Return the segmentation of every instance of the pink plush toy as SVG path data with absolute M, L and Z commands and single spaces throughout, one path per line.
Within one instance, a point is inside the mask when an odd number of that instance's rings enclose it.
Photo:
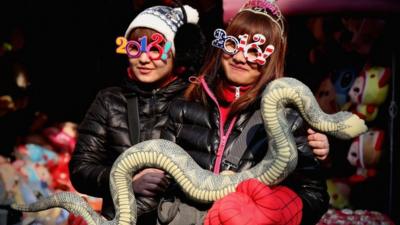
M 370 129 L 369 131 L 361 135 L 354 140 L 349 150 L 347 158 L 351 165 L 357 167 L 356 174 L 352 175 L 349 180 L 351 183 L 355 183 L 363 181 L 369 177 L 375 176 L 376 172 L 375 167 L 378 162 L 379 162 L 382 151 L 382 145 L 384 138 L 384 131 L 379 129 Z
M 64 122 L 52 127 L 47 128 L 44 130 L 44 134 L 49 140 L 56 150 L 60 152 L 67 152 L 72 153 L 75 147 L 77 135 L 77 124 L 76 124 L 72 122 Z

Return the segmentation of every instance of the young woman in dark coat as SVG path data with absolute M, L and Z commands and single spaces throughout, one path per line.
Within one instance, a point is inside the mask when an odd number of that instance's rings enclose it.
M 236 37 L 239 41 L 235 44 L 230 38 L 221 45 L 218 45 L 210 60 L 204 67 L 200 76 L 194 79 L 185 94 L 184 98 L 177 100 L 171 105 L 168 125 L 162 134 L 162 138 L 174 141 L 187 151 L 202 168 L 212 171 L 217 174 L 228 171 L 237 172 L 253 167 L 262 159 L 268 150 L 268 141 L 264 127 L 262 123 L 256 124 L 246 132 L 252 132 L 251 139 L 247 141 L 244 151 L 237 164 L 232 164 L 229 160 L 238 138 L 244 131 L 249 120 L 260 108 L 260 96 L 265 87 L 270 81 L 284 76 L 284 68 L 286 48 L 286 31 L 283 18 L 275 4 L 265 0 L 249 0 L 231 21 L 226 29 L 226 36 Z M 285 114 L 296 141 L 298 152 L 298 164 L 294 172 L 280 184 L 292 191 L 290 195 L 301 199 L 302 207 L 294 206 L 295 212 L 300 214 L 302 224 L 315 224 L 327 210 L 329 201 L 325 180 L 320 168 L 320 163 L 317 157 L 325 158 L 329 148 L 328 142 L 325 135 L 319 134 L 309 129 L 297 111 L 293 109 L 287 109 Z M 169 190 L 163 201 L 165 205 L 162 215 L 175 215 L 166 204 L 175 204 L 178 200 L 180 207 L 193 206 L 199 210 L 198 219 L 192 223 L 201 224 L 204 218 L 205 212 L 210 206 L 206 206 L 192 202 L 176 189 Z M 273 53 L 266 57 L 257 55 L 256 47 L 246 48 L 245 44 L 240 49 L 245 34 L 248 34 L 247 43 L 255 42 L 254 35 L 261 34 L 265 36 L 265 43 L 258 45 L 262 52 L 270 45 L 274 46 Z M 187 224 L 177 218 L 172 218 L 171 224 Z
M 135 17 L 127 29 L 125 35 L 126 41 L 136 41 L 143 45 L 143 37 L 147 37 L 147 48 L 145 52 L 139 52 L 143 47 L 131 46 L 129 61 L 128 73 L 122 86 L 110 87 L 100 91 L 92 103 L 78 129 L 79 134 L 77 143 L 69 165 L 71 181 L 77 191 L 88 195 L 103 198 L 102 211 L 103 216 L 110 219 L 114 217 L 114 210 L 109 187 L 109 178 L 112 165 L 119 155 L 134 144 L 151 139 L 160 138 L 160 132 L 167 120 L 167 111 L 170 104 L 177 96 L 181 96 L 188 85 L 188 75 L 194 75 L 198 70 L 204 54 L 204 45 L 205 39 L 200 29 L 196 24 L 199 20 L 197 10 L 186 5 L 180 7 L 156 6 L 148 8 Z M 168 183 L 164 171 L 152 168 L 148 168 L 141 171 L 133 177 L 132 184 L 138 201 L 138 215 L 144 215 L 139 217 L 138 224 L 154 224 L 156 217 L 150 216 L 157 204 L 157 196 L 164 191 Z M 156 47 L 149 47 L 155 33 L 161 34 L 164 40 L 158 45 L 164 50 L 167 41 L 172 43 L 166 58 L 157 58 L 161 53 L 160 49 Z M 132 112 L 128 110 L 129 102 L 133 103 Z M 133 115 L 130 119 L 129 114 Z

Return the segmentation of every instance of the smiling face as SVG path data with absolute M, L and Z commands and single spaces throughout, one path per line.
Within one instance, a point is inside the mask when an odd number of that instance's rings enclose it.
M 151 60 L 148 53 L 142 53 L 138 58 L 129 58 L 130 65 L 135 76 L 140 82 L 147 83 L 153 83 L 158 82 L 165 79 L 170 76 L 173 68 L 173 62 L 172 57 L 168 57 L 166 61 L 160 59 L 156 60 Z
M 148 52 L 142 52 L 139 57 L 133 58 L 129 58 L 130 66 L 136 79 L 141 82 L 149 84 L 152 83 L 160 83 L 164 80 L 167 80 L 171 75 L 173 68 L 173 58 L 171 52 L 166 60 L 157 59 L 153 59 L 150 57 L 158 54 L 157 49 L 153 49 Z M 148 41 L 151 34 L 156 33 L 156 32 L 150 29 L 144 28 L 138 28 L 133 31 L 130 37 L 130 40 L 137 40 L 141 37 L 145 35 L 148 37 Z
M 253 47 L 245 47 L 233 55 L 221 53 L 221 66 L 225 73 L 227 80 L 232 83 L 240 86 L 247 85 L 257 86 L 257 88 L 262 88 L 266 83 L 275 78 L 283 76 L 284 61 L 286 33 L 282 36 L 281 34 L 282 30 L 266 16 L 247 11 L 242 11 L 235 16 L 226 29 L 226 35 L 235 37 L 241 40 L 240 36 L 247 34 L 247 46 L 257 45 L 257 48 Z M 258 59 L 260 53 L 265 53 L 267 48 L 270 45 L 274 47 L 273 53 L 267 58 L 265 64 L 258 64 L 256 59 Z M 255 35 L 263 35 L 266 41 L 261 44 L 258 36 Z M 226 42 L 224 43 L 224 47 L 229 47 L 234 43 Z M 243 55 L 245 51 L 247 55 Z
M 244 56 L 242 51 L 239 51 L 236 55 L 231 55 L 224 53 L 221 60 L 222 66 L 228 80 L 235 85 L 241 86 L 245 86 L 253 84 L 260 78 L 261 72 L 257 63 L 251 63 L 246 60 Z

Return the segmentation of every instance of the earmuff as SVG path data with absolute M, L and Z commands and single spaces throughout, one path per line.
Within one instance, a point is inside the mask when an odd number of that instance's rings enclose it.
M 187 13 L 182 3 L 178 0 L 174 0 L 173 3 L 176 7 L 180 7 L 182 11 L 185 23 L 179 27 L 175 35 L 174 42 L 175 48 L 175 52 L 174 71 L 177 75 L 187 77 L 197 75 L 200 69 L 203 64 L 206 48 L 206 39 L 204 34 L 202 30 L 198 24 L 188 23 Z

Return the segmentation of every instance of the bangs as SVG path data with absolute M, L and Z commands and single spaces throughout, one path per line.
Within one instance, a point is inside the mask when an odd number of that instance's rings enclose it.
M 151 35 L 156 33 L 160 33 L 164 38 L 165 41 L 165 39 L 164 35 L 157 31 L 149 28 L 142 27 L 138 27 L 133 30 L 132 31 L 129 36 L 129 40 L 127 41 L 131 40 L 138 41 L 140 37 L 147 36 L 148 43 L 150 43 L 152 39 L 151 40 Z
M 272 34 L 275 33 L 280 33 L 279 27 L 268 19 L 266 19 L 266 16 L 247 11 L 242 11 L 233 18 L 226 31 L 227 35 L 231 35 L 239 39 L 239 35 L 248 34 L 249 38 L 247 42 L 248 44 L 254 42 L 252 37 L 256 34 L 261 34 L 265 36 L 266 41 L 263 45 L 259 46 L 264 50 L 267 45 L 271 44 L 277 47 L 281 45 L 280 40 L 274 40 Z

